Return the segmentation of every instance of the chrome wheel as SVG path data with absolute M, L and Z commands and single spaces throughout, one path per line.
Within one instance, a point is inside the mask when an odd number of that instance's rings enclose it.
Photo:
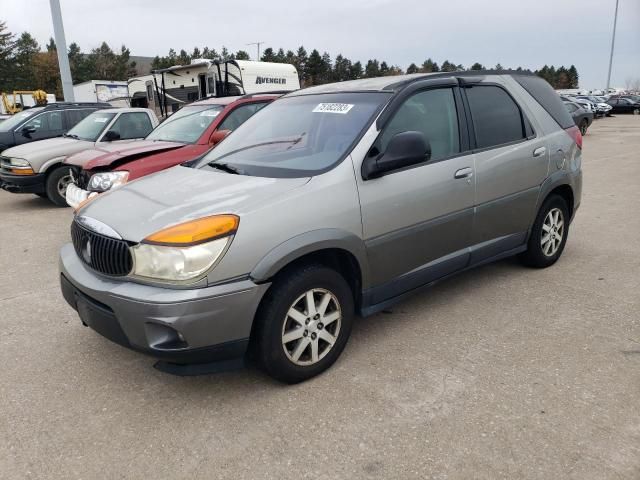
M 69 174 L 62 177 L 58 180 L 57 187 L 58 194 L 63 198 L 66 198 L 66 191 L 69 184 L 73 182 L 73 179 L 69 170 Z
M 287 358 L 296 365 L 305 366 L 313 365 L 324 358 L 334 346 L 340 332 L 342 316 L 340 305 L 335 295 L 327 290 L 318 288 L 309 290 L 297 298 L 287 311 L 282 330 L 282 345 Z
M 542 225 L 541 248 L 545 256 L 550 257 L 554 256 L 557 252 L 562 242 L 564 234 L 564 219 L 562 211 L 558 208 L 552 208 L 547 214 Z

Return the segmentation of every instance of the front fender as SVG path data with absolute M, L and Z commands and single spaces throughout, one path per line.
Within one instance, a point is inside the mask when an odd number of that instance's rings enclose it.
M 326 249 L 338 249 L 343 250 L 353 255 L 358 263 L 362 277 L 362 284 L 365 289 L 368 285 L 369 279 L 369 272 L 365 246 L 363 240 L 351 232 L 339 229 L 320 229 L 301 234 L 290 239 L 275 247 L 260 260 L 250 273 L 250 277 L 257 283 L 267 281 L 287 265 L 293 261 L 307 254 Z

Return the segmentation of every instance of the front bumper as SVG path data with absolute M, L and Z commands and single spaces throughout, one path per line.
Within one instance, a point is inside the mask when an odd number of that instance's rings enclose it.
M 247 279 L 203 288 L 185 289 L 172 289 L 152 286 L 108 278 L 93 272 L 81 262 L 70 243 L 61 248 L 60 257 L 61 287 L 64 298 L 78 312 L 83 323 L 102 335 L 118 344 L 172 363 L 183 364 L 199 364 L 241 358 L 246 352 L 254 316 L 260 301 L 270 284 L 256 284 Z
M 14 193 L 45 193 L 45 188 L 46 176 L 44 173 L 31 175 L 15 175 L 3 172 L 0 175 L 0 187 L 5 190 Z

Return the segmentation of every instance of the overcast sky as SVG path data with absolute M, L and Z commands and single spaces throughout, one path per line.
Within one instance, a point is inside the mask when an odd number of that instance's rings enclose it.
M 412 62 L 419 64 L 429 57 L 440 63 L 445 59 L 468 66 L 477 61 L 491 67 L 498 63 L 504 66 L 536 69 L 544 64 L 565 65 L 575 64 L 579 72 L 581 86 L 589 88 L 605 87 L 615 0 L 324 0 L 315 2 L 280 0 L 261 1 L 165 0 L 60 0 L 64 21 L 67 43 L 77 42 L 85 52 L 105 41 L 114 48 L 124 44 L 136 55 L 148 56 L 165 55 L 170 48 L 192 50 L 194 46 L 220 49 L 224 44 L 231 51 L 245 49 L 254 57 L 256 48 L 245 44 L 263 40 L 267 46 L 296 50 L 301 43 L 309 51 L 314 48 L 329 52 L 333 59 L 339 52 L 353 60 L 379 59 L 405 68 Z M 640 78 L 640 0 L 620 0 L 618 27 L 612 74 L 612 86 L 624 87 L 627 79 Z M 43 45 L 53 34 L 48 0 L 0 0 L 0 17 L 14 33 L 29 31 Z

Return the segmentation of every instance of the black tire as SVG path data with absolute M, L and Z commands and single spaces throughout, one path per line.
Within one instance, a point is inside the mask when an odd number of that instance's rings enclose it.
M 70 182 L 70 175 L 71 167 L 65 166 L 58 166 L 48 174 L 45 185 L 46 197 L 58 207 L 68 207 L 65 197 L 59 190 L 62 184 Z
M 41 193 L 36 193 L 35 195 L 41 198 L 47 198 L 47 194 L 44 192 L 39 192 Z
M 569 210 L 566 201 L 561 196 L 553 194 L 546 199 L 539 211 L 533 226 L 526 251 L 520 255 L 520 259 L 525 265 L 536 268 L 545 268 L 554 264 L 560 257 L 564 249 L 569 233 Z M 549 253 L 545 253 L 542 242 L 543 238 L 543 234 L 547 233 L 543 227 L 546 219 L 549 213 L 557 210 L 561 211 L 561 219 L 563 223 L 562 237 L 553 254 L 550 248 Z
M 580 125 L 580 131 L 582 136 L 584 136 L 587 134 L 588 126 L 588 122 L 585 120 L 583 120 Z
M 319 264 L 307 264 L 284 271 L 276 277 L 260 306 L 255 319 L 256 323 L 252 336 L 252 344 L 256 359 L 264 370 L 275 379 L 290 384 L 301 382 L 319 374 L 331 366 L 341 354 L 347 343 L 351 331 L 354 314 L 353 292 L 343 277 L 334 270 Z M 312 289 L 322 289 L 332 294 L 341 315 L 340 320 L 332 322 L 339 328 L 336 340 L 330 348 L 324 340 L 318 350 L 328 348 L 324 356 L 315 363 L 308 365 L 297 365 L 284 350 L 283 337 L 285 329 L 293 320 L 287 313 L 295 304 L 296 300 Z M 307 328 L 315 328 L 312 319 L 309 327 L 302 325 L 298 328 L 305 331 L 305 337 L 286 344 L 293 350 L 303 341 L 310 342 L 313 334 L 306 336 Z M 303 353 L 311 354 L 311 346 L 304 348 Z M 329 333 L 330 325 L 324 328 Z M 306 315 L 306 309 L 301 315 Z M 319 324 L 320 330 L 324 326 Z

